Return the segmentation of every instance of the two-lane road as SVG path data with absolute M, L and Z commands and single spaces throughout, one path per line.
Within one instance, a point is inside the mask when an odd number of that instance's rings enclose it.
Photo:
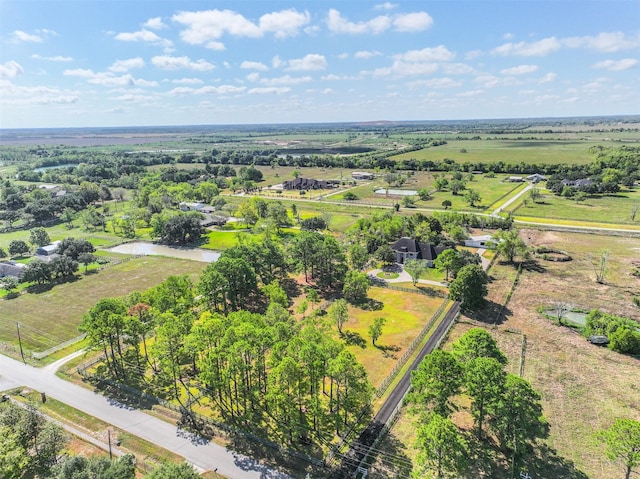
M 0 392 L 20 386 L 26 386 L 45 393 L 49 396 L 159 446 L 183 456 L 186 461 L 203 470 L 217 470 L 221 474 L 232 479 L 291 479 L 289 475 L 273 470 L 249 457 L 236 453 L 214 443 L 196 439 L 181 431 L 172 425 L 143 412 L 118 403 L 103 396 L 61 379 L 54 375 L 53 371 L 34 368 L 0 354 Z

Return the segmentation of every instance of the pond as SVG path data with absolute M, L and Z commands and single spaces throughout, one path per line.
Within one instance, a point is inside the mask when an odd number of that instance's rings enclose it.
M 410 190 L 390 189 L 379 189 L 375 190 L 376 195 L 377 194 L 387 194 L 387 190 L 389 195 L 406 196 L 413 196 L 417 195 L 417 191 L 415 190 Z
M 586 326 L 586 313 L 571 311 L 564 313 L 563 321 L 568 322 L 566 323 L 571 323 L 577 326 L 582 327 Z M 556 317 L 556 312 L 553 310 L 547 310 L 546 314 L 551 317 Z
M 141 255 L 157 255 L 191 260 L 205 262 L 214 262 L 220 257 L 220 253 L 218 252 L 196 248 L 178 247 L 174 247 L 138 241 L 124 244 L 108 249 L 108 251 L 124 254 Z

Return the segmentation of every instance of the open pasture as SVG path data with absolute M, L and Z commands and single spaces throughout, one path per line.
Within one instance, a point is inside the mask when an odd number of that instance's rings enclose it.
M 396 161 L 412 159 L 440 161 L 446 158 L 453 160 L 458 163 L 470 162 L 493 163 L 501 162 L 513 164 L 523 163 L 528 164 L 587 164 L 593 160 L 588 150 L 597 142 L 545 140 L 462 140 L 448 139 L 448 144 L 400 154 L 390 157 Z
M 23 294 L 13 299 L 0 301 L 0 341 L 11 343 L 17 346 L 16 323 L 20 323 L 24 349 L 37 351 L 46 349 L 79 335 L 78 327 L 84 314 L 102 297 L 117 297 L 126 295 L 136 291 L 143 291 L 164 281 L 168 276 L 187 274 L 195 281 L 207 264 L 201 262 L 154 256 L 146 256 L 121 263 L 90 275 L 78 274 L 76 280 L 48 287 L 35 287 L 37 292 Z
M 407 348 L 435 313 L 444 300 L 439 298 L 376 287 L 369 289 L 368 297 L 373 308 L 366 309 L 349 305 L 349 319 L 343 326 L 344 338 L 348 347 L 365 367 L 368 372 L 370 382 L 377 387 L 393 368 L 399 358 L 403 355 Z M 378 316 L 386 319 L 376 346 L 372 344 L 368 331 L 369 327 Z
M 550 218 L 620 224 L 633 224 L 640 225 L 640 211 L 636 211 L 635 219 L 632 220 L 633 212 L 640 207 L 640 189 L 623 189 L 617 194 L 604 196 L 596 195 L 587 197 L 584 201 L 578 202 L 571 199 L 558 196 L 547 190 L 541 190 L 544 196 L 537 204 L 529 200 L 525 206 L 522 201 L 512 210 L 516 216 L 543 218 Z

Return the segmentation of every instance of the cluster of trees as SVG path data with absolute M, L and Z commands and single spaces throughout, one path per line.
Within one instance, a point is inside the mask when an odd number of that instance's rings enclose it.
M 69 441 L 69 435 L 57 424 L 48 420 L 31 404 L 22 407 L 11 401 L 0 402 L 0 477 L 7 479 L 21 479 L 35 477 L 46 479 L 136 479 L 135 457 L 129 453 L 111 461 L 108 457 L 98 455 L 87 457 L 70 454 L 65 449 Z M 191 465 L 185 463 L 179 464 L 167 463 L 158 467 L 144 477 L 147 479 L 198 479 L 200 476 Z
M 58 245 L 55 252 L 58 254 L 47 261 L 36 258 L 26 265 L 23 271 L 22 282 L 34 282 L 40 284 L 47 283 L 56 278 L 61 278 L 72 276 L 78 271 L 79 263 L 85 264 L 85 270 L 90 263 L 96 262 L 96 258 L 93 254 L 96 248 L 87 240 L 70 237 L 62 240 Z
M 254 428 L 263 425 L 278 433 L 282 442 L 294 444 L 298 441 L 325 438 L 334 431 L 338 433 L 354 420 L 369 402 L 372 391 L 364 369 L 342 343 L 332 339 L 328 331 L 330 322 L 315 314 L 297 323 L 281 303 L 289 300 L 276 281 L 265 288 L 272 300 L 263 314 L 237 308 L 225 314 L 215 311 L 195 312 L 195 292 L 209 290 L 205 272 L 201 283 L 195 288 L 186 277 L 170 277 L 162 284 L 144 293 L 136 293 L 124 299 L 103 298 L 85 315 L 81 327 L 87 334 L 92 346 L 104 352 L 107 371 L 114 377 L 137 382 L 142 388 L 180 403 L 186 416 L 196 423 L 191 414 L 192 394 L 196 389 L 208 397 L 219 415 L 231 423 Z M 154 335 L 154 342 L 147 347 L 147 337 Z
M 606 336 L 609 340 L 609 348 L 620 353 L 629 354 L 640 354 L 640 325 L 634 320 L 602 312 L 596 309 L 590 311 L 586 317 L 586 325 L 584 331 L 585 337 L 596 336 Z
M 419 451 L 417 460 L 418 474 L 428 471 L 437 478 L 463 474 L 467 467 L 470 454 L 470 440 L 483 441 L 487 427 L 496 438 L 500 450 L 511 463 L 512 470 L 527 456 L 536 439 L 545 437 L 547 433 L 547 424 L 543 416 L 539 393 L 535 391 L 527 381 L 513 374 L 505 373 L 504 369 L 507 359 L 490 334 L 480 328 L 472 328 L 453 344 L 451 352 L 436 350 L 426 357 L 412 374 L 410 400 L 420 413 L 416 445 Z M 469 411 L 474 421 L 474 437 L 467 433 L 460 431 L 450 418 L 454 410 L 460 410 L 459 395 L 467 396 L 470 401 Z

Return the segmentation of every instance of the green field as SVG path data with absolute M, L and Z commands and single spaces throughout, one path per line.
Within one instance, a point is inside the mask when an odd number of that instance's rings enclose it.
M 439 161 L 448 158 L 460 163 L 469 162 L 495 163 L 500 162 L 515 164 L 521 163 L 548 164 L 566 163 L 571 164 L 586 164 L 593 161 L 588 149 L 599 141 L 526 140 L 462 140 L 448 139 L 446 145 L 428 148 L 417 151 L 402 153 L 390 158 L 394 160 L 406 160 L 410 159 Z
M 51 288 L 43 287 L 36 293 L 27 293 L 10 300 L 0 300 L 0 340 L 17 345 L 16 323 L 20 323 L 23 343 L 26 350 L 41 351 L 79 335 L 78 327 L 84 314 L 101 298 L 123 296 L 135 291 L 143 291 L 165 280 L 168 276 L 175 275 L 188 274 L 195 280 L 200 272 L 206 267 L 206 263 L 155 256 L 146 256 L 118 264 L 94 274 L 75 276 L 77 280 L 55 285 Z
M 430 319 L 444 300 L 419 294 L 415 294 L 375 287 L 369 290 L 368 297 L 381 306 L 381 309 L 367 310 L 351 306 L 349 308 L 349 321 L 342 327 L 346 338 L 350 338 L 347 344 L 351 343 L 348 347 L 365 367 L 368 373 L 370 381 L 376 388 L 393 368 L 400 357 Z M 377 346 L 373 346 L 367 329 L 376 317 L 382 317 L 387 320 L 382 329 L 382 334 L 377 342 Z
M 546 190 L 542 190 L 544 196 L 538 204 L 529 200 L 525 206 L 522 202 L 512 210 L 517 217 L 560 219 L 619 224 L 633 224 L 640 225 L 640 211 L 636 214 L 635 221 L 631 221 L 632 210 L 640 205 L 640 189 L 629 190 L 625 189 L 617 194 L 608 196 L 592 196 L 579 203 L 571 199 L 557 196 Z

